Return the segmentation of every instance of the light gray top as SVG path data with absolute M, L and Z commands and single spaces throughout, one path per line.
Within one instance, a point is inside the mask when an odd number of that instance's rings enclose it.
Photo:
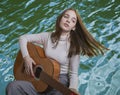
M 41 32 L 43 33 L 35 34 L 30 34 L 22 35 L 19 39 L 20 47 L 22 54 L 23 57 L 28 56 L 29 56 L 29 54 L 27 50 L 27 42 L 30 42 L 42 45 L 44 49 L 45 53 L 48 58 L 50 58 L 54 59 L 59 62 L 60 66 L 60 74 L 65 74 L 69 73 L 70 77 L 70 84 L 69 88 L 73 88 L 77 90 L 78 90 L 78 71 L 80 60 L 80 55 L 75 55 L 70 58 L 67 57 L 70 44 L 69 45 L 69 41 L 68 39 L 69 35 L 63 35 L 61 36 L 57 46 L 58 47 L 54 48 L 54 44 L 52 43 L 50 38 L 51 32 Z

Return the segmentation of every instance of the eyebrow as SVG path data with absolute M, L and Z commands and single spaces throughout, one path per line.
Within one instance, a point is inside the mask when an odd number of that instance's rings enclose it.
M 69 14 L 65 13 L 64 15 L 71 16 Z M 72 19 L 77 20 L 77 18 L 73 17 L 72 18 Z

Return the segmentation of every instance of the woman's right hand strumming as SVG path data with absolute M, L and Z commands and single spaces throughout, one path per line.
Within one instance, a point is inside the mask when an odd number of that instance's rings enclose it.
M 27 75 L 29 75 L 33 77 L 35 76 L 33 70 L 33 66 L 36 65 L 36 64 L 33 59 L 29 56 L 28 56 L 24 57 L 24 59 L 25 63 L 24 61 L 25 69 L 25 71 Z

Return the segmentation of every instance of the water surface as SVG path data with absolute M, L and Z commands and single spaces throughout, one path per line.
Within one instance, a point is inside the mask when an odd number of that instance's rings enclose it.
M 22 35 L 28 33 L 28 34 L 37 33 L 45 31 L 53 31 L 56 19 L 57 16 L 65 9 L 71 7 L 76 8 L 81 15 L 83 21 L 87 28 L 90 32 L 95 38 L 97 40 L 104 45 L 110 49 L 108 52 L 106 52 L 104 56 L 100 55 L 96 57 L 89 58 L 85 56 L 81 56 L 80 62 L 79 77 L 80 82 L 79 85 L 79 92 L 83 95 L 120 95 L 120 81 L 119 83 L 120 75 L 120 1 L 118 0 L 63 0 L 1 0 L 0 3 L 0 91 L 1 95 L 5 95 L 5 91 L 6 85 L 10 82 L 14 80 L 13 71 L 13 67 L 16 56 L 19 49 L 18 38 Z

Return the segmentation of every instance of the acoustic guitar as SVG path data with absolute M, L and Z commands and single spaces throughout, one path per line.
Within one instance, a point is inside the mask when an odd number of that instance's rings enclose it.
M 24 60 L 22 56 L 21 51 L 19 51 L 14 64 L 14 75 L 16 80 L 23 80 L 31 82 L 35 88 L 38 92 L 43 93 L 50 90 L 52 89 L 50 88 L 54 88 L 62 93 L 64 94 L 62 95 L 77 95 L 77 94 L 69 89 L 65 86 L 59 82 L 58 77 L 59 79 L 60 68 L 59 63 L 56 61 L 52 59 L 47 58 L 45 55 L 43 48 L 42 48 L 39 46 L 35 45 L 31 43 L 27 43 L 27 47 L 29 54 L 33 59 L 36 63 L 35 67 L 34 65 L 33 67 L 34 75 L 35 73 L 35 78 L 32 77 L 26 74 L 24 70 L 25 69 L 24 64 Z

